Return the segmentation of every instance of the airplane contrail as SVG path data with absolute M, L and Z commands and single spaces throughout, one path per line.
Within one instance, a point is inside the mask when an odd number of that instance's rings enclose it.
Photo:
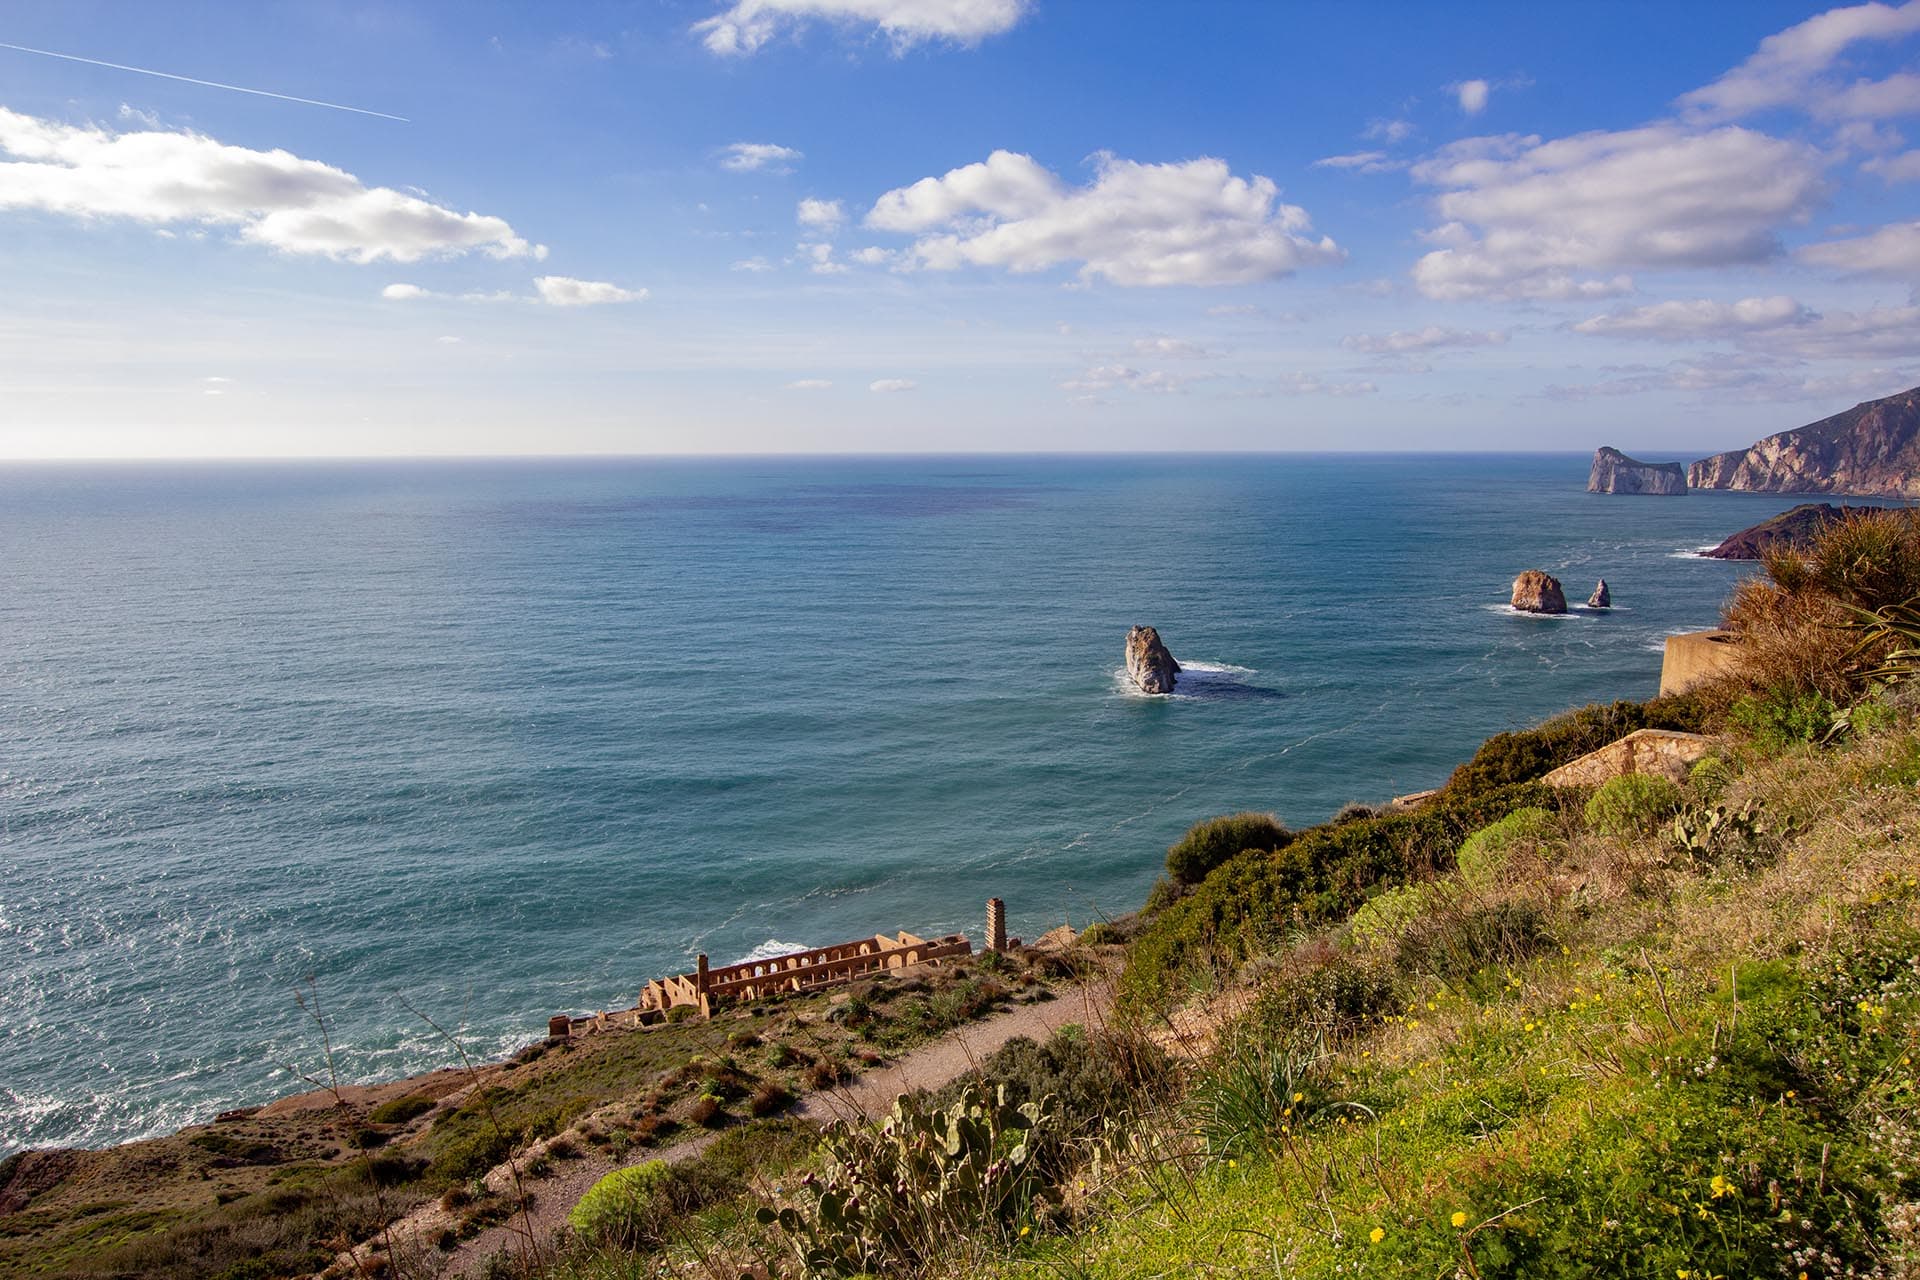
M 411 123 L 407 118 L 368 109 L 169 73 L 157 70 L 135 67 L 91 58 L 0 42 L 0 48 L 177 81 L 191 84 L 228 90 L 307 105 L 311 105 L 406 123 Z

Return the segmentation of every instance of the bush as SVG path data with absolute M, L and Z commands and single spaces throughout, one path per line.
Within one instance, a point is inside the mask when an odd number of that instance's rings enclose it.
M 1472 834 L 1462 844 L 1455 858 L 1462 883 L 1479 893 L 1496 885 L 1508 855 L 1513 848 L 1540 840 L 1557 824 L 1556 815 L 1545 808 L 1531 806 L 1518 810 Z
M 1600 787 L 1589 800 L 1585 809 L 1585 821 L 1593 829 L 1607 835 L 1626 838 L 1649 835 L 1674 815 L 1681 806 L 1683 796 L 1678 786 L 1666 778 L 1654 775 L 1628 774 L 1611 779 Z
M 1492 965 L 1513 966 L 1542 950 L 1550 940 L 1545 917 L 1537 907 L 1527 903 L 1501 902 L 1486 906 L 1466 906 L 1456 903 L 1428 912 L 1411 922 L 1400 940 L 1396 964 L 1405 971 L 1432 975 L 1446 981 L 1462 979 Z
M 1350 934 L 1356 945 L 1369 948 L 1382 947 L 1396 943 L 1408 925 L 1426 909 L 1428 893 L 1425 885 L 1403 885 L 1388 889 L 1363 903 L 1351 919 Z
M 1729 711 L 1729 726 L 1748 737 L 1764 752 L 1775 753 L 1821 740 L 1833 726 L 1840 708 L 1824 694 L 1784 685 L 1739 699 Z
M 1711 801 L 1717 798 L 1735 778 L 1736 774 L 1731 764 L 1721 756 L 1709 755 L 1696 762 L 1689 771 L 1688 787 L 1704 800 Z
M 374 1108 L 367 1117 L 371 1124 L 403 1124 L 433 1109 L 437 1103 L 432 1097 L 416 1094 L 393 1099 Z
M 1193 825 L 1178 842 L 1169 848 L 1166 858 L 1166 870 L 1176 884 L 1198 884 L 1216 867 L 1247 850 L 1277 850 L 1286 846 L 1294 837 L 1272 814 L 1243 812 L 1204 820 Z
M 637 1166 L 616 1170 L 597 1181 L 568 1214 L 568 1222 L 583 1238 L 600 1245 L 626 1249 L 649 1247 L 660 1243 L 665 1206 L 659 1193 L 672 1176 L 665 1162 L 652 1159 Z
M 1417 810 L 1311 829 L 1278 851 L 1249 850 L 1235 856 L 1152 920 L 1130 946 L 1121 995 L 1132 1008 L 1153 1007 L 1179 996 L 1186 976 L 1208 963 L 1231 963 L 1282 944 L 1290 931 L 1321 926 L 1351 914 L 1380 886 L 1423 880 L 1451 868 L 1456 850 L 1468 834 L 1526 805 L 1555 809 L 1562 799 L 1556 790 L 1536 782 L 1481 792 L 1443 794 Z

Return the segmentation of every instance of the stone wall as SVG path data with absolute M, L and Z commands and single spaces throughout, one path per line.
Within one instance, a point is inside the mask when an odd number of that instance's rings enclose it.
M 1681 693 L 1717 677 L 1734 672 L 1741 660 L 1740 641 L 1734 633 L 1718 630 L 1707 630 L 1670 636 L 1666 640 L 1659 694 L 1665 696 Z
M 1662 775 L 1676 782 L 1684 781 L 1692 765 L 1711 752 L 1713 740 L 1702 735 L 1644 728 L 1549 772 L 1542 781 L 1555 787 L 1597 786 L 1615 777 L 1631 774 Z

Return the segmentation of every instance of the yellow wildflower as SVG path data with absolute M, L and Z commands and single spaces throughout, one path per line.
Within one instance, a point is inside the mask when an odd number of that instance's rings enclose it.
M 1452 1215 L 1451 1220 L 1452 1226 L 1456 1229 L 1462 1228 L 1466 1225 L 1467 1219 L 1467 1214 L 1463 1211 L 1455 1211 Z
M 1718 1199 L 1733 1194 L 1734 1188 L 1722 1174 L 1715 1174 L 1710 1183 L 1710 1193 L 1713 1199 Z
M 1383 1241 L 1385 1233 L 1383 1228 L 1376 1226 L 1369 1234 L 1369 1238 L 1370 1242 L 1377 1245 Z

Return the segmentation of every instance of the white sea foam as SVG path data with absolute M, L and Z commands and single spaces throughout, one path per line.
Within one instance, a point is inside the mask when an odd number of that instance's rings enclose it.
M 1181 673 L 1244 675 L 1256 674 L 1256 669 L 1228 663 L 1220 663 L 1191 660 L 1180 660 Z
M 1709 544 L 1703 546 L 1676 549 L 1668 554 L 1667 558 L 1685 560 L 1701 560 L 1705 559 L 1718 560 L 1705 554 L 1715 549 L 1720 544 Z
M 766 941 L 754 947 L 744 956 L 732 962 L 734 964 L 747 964 L 776 958 L 811 949 L 807 943 L 792 943 L 770 938 Z
M 1516 609 L 1508 604 L 1488 604 L 1481 606 L 1487 611 L 1511 617 L 1550 621 L 1560 621 L 1579 617 L 1580 613 L 1572 612 L 1557 614 L 1537 613 Z

